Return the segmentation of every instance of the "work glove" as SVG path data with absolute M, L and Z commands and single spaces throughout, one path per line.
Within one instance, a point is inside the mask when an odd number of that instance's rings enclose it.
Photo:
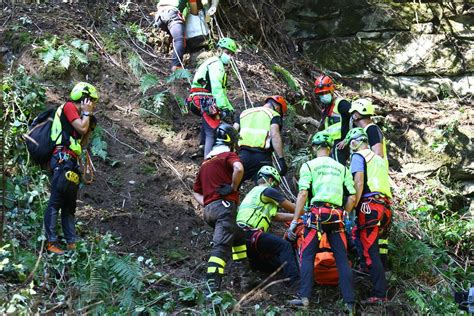
M 234 192 L 234 190 L 230 184 L 223 184 L 215 191 L 221 196 L 226 196 Z
M 280 157 L 279 156 L 278 161 L 279 172 L 281 176 L 285 176 L 287 172 L 288 168 L 288 167 L 284 159 L 284 157 Z
M 296 241 L 297 240 L 297 236 L 295 232 L 294 232 L 297 226 L 298 222 L 295 220 L 293 220 L 290 225 L 287 231 L 287 236 L 288 240 L 292 241 Z

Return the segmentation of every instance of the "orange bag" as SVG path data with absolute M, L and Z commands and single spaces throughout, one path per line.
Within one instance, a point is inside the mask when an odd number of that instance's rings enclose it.
M 321 251 L 316 254 L 314 265 L 314 276 L 315 282 L 321 285 L 337 285 L 339 277 L 334 255 L 331 249 L 326 233 L 324 233 L 321 238 L 319 246 Z

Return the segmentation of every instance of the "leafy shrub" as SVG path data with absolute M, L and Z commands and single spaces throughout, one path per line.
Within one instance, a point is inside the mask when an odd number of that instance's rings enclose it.
M 46 67 L 50 66 L 51 67 L 60 73 L 64 73 L 69 69 L 71 65 L 76 67 L 81 64 L 87 64 L 88 62 L 87 54 L 89 50 L 89 44 L 79 39 L 75 39 L 67 43 L 61 43 L 57 36 L 54 36 L 50 39 L 44 39 L 43 44 L 36 49 L 41 59 Z

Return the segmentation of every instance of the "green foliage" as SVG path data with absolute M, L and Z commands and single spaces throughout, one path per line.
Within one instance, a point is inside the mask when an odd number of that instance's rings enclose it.
M 144 94 L 151 88 L 157 85 L 159 81 L 156 75 L 152 74 L 146 74 L 140 78 L 140 87 L 143 94 L 144 92 Z
M 92 154 L 101 158 L 106 161 L 107 155 L 107 150 L 108 146 L 106 142 L 104 141 L 103 136 L 104 131 L 102 130 L 104 129 L 99 126 L 97 126 L 94 131 L 92 135 L 92 138 L 90 146 Z
M 287 70 L 279 65 L 274 65 L 273 64 L 272 69 L 276 75 L 281 75 L 285 81 L 292 90 L 296 92 L 300 92 L 302 89 L 296 78 Z
M 136 53 L 132 52 L 134 53 L 129 53 L 127 57 L 128 59 L 128 65 L 132 71 L 136 78 L 140 78 L 145 72 L 145 67 L 139 56 Z
M 89 44 L 79 39 L 74 39 L 68 43 L 60 41 L 57 36 L 54 36 L 50 39 L 44 39 L 43 44 L 36 49 L 41 59 L 46 67 L 52 67 L 62 72 L 67 71 L 70 67 L 72 65 L 76 67 L 82 64 L 87 64 L 88 62 L 87 54 L 89 50 Z
M 167 98 L 166 95 L 166 91 L 162 92 L 156 93 L 150 96 L 142 98 L 140 101 L 140 106 L 144 109 L 159 117 L 165 114 L 165 110 L 166 108 L 165 103 Z
M 171 74 L 166 80 L 166 83 L 169 84 L 177 80 L 179 80 L 183 79 L 190 80 L 192 77 L 192 75 L 187 69 L 179 68 Z
M 128 27 L 130 31 L 140 43 L 145 44 L 147 43 L 147 36 L 142 28 L 138 25 L 134 23 L 128 26 Z

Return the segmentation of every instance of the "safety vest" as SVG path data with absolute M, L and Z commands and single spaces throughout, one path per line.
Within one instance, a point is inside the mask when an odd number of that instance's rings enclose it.
M 387 166 L 384 159 L 373 152 L 369 149 L 365 149 L 355 153 L 362 155 L 366 163 L 366 173 L 364 178 L 365 182 L 364 189 L 364 194 L 372 192 L 379 192 L 389 198 L 393 197 L 392 196 L 390 186 L 390 180 Z
M 342 206 L 343 202 L 344 186 L 347 189 L 350 195 L 355 194 L 354 183 L 351 175 L 342 164 L 329 157 L 318 157 L 303 164 L 300 170 L 300 178 L 298 184 L 300 192 L 302 189 L 310 191 L 311 195 L 310 203 L 321 202 L 329 203 L 338 206 Z
M 388 159 L 386 146 L 385 137 L 383 137 L 382 142 L 383 151 L 384 159 L 386 163 L 387 168 L 388 170 Z M 375 126 L 377 125 L 373 123 L 369 123 L 364 129 L 365 132 L 367 133 L 368 128 L 373 125 Z
M 182 12 L 186 6 L 188 1 L 189 0 L 160 0 L 158 4 L 158 6 L 172 6 L 177 8 Z
M 51 129 L 51 140 L 56 141 L 56 145 L 61 145 L 67 147 L 78 156 L 82 154 L 81 139 L 80 137 L 77 139 L 72 136 L 72 126 L 71 127 L 71 132 L 66 132 L 66 127 L 63 128 L 63 124 L 70 124 L 63 113 L 64 104 L 57 109 L 54 117 Z
M 272 217 L 274 217 L 278 209 L 278 205 L 274 203 L 270 202 L 262 202 L 262 194 L 264 190 L 268 188 L 268 186 L 257 186 L 250 191 L 246 196 L 242 202 L 239 208 L 236 220 L 236 222 L 253 228 L 257 228 L 262 229 L 266 232 L 269 228 Z
M 264 107 L 250 108 L 242 112 L 240 116 L 240 133 L 239 146 L 243 146 L 255 148 L 270 149 L 271 145 L 270 130 L 271 122 L 273 118 L 280 115 L 279 113 L 271 109 Z
M 345 99 L 341 98 L 336 98 L 335 102 L 334 103 L 333 111 L 331 115 L 326 117 L 324 121 L 324 131 L 325 131 L 330 134 L 333 140 L 337 140 L 341 138 L 342 118 L 339 112 L 338 107 L 339 103 L 343 100 Z

